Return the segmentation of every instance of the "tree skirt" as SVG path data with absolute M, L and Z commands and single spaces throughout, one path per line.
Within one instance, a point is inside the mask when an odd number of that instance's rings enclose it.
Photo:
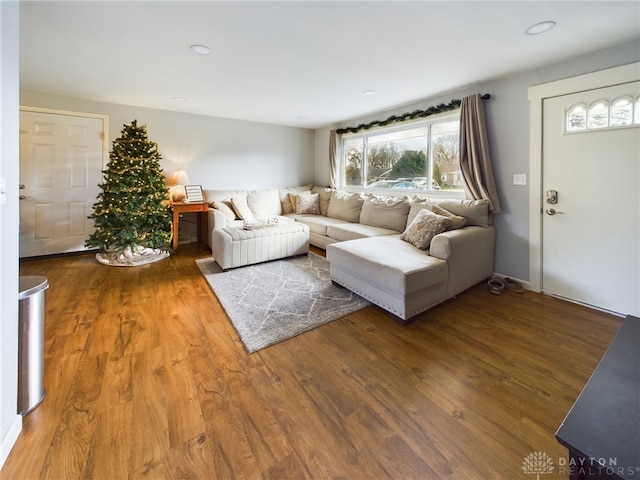
M 170 251 L 163 249 L 154 249 L 141 246 L 137 246 L 133 248 L 127 247 L 122 251 L 98 253 L 96 256 L 97 262 L 111 266 L 138 266 L 155 262 L 161 260 L 170 256 Z
M 338 288 L 332 284 L 329 271 L 329 263 L 325 258 L 310 252 L 308 255 L 267 262 L 238 268 L 223 272 L 213 258 L 195 260 L 198 266 L 221 303 L 249 353 L 259 350 L 320 326 L 366 307 L 370 303 L 345 288 Z

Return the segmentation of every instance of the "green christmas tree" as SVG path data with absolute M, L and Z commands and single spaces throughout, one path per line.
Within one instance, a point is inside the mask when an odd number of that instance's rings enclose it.
M 96 230 L 84 244 L 88 247 L 99 247 L 101 252 L 111 252 L 134 251 L 142 247 L 154 249 L 164 247 L 170 242 L 172 217 L 170 209 L 169 193 L 160 164 L 161 157 L 156 144 L 148 139 L 146 126 L 138 126 L 135 119 L 129 126 L 125 124 L 120 137 L 113 141 L 108 164 L 104 173 L 104 182 L 99 186 L 102 190 L 93 206 L 94 212 L 89 218 L 93 219 Z

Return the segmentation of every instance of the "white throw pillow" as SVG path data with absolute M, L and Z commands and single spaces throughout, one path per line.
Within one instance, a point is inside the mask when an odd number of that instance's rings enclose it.
M 413 221 L 402 234 L 400 238 L 412 244 L 419 249 L 425 250 L 429 248 L 432 239 L 437 235 L 447 230 L 451 225 L 452 221 L 448 218 L 434 213 L 427 209 L 423 209 L 418 213 Z
M 239 219 L 244 220 L 253 220 L 254 218 L 253 214 L 249 208 L 246 199 L 234 197 L 231 199 L 231 203 L 236 214 Z
M 234 221 L 237 217 L 233 208 L 230 200 L 221 200 L 223 201 L 212 202 L 211 205 L 213 208 L 218 210 L 223 213 L 228 221 Z

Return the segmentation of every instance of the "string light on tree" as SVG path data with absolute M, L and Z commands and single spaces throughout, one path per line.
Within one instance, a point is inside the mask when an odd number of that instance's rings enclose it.
M 98 261 L 111 265 L 138 265 L 161 259 L 169 255 L 167 247 L 171 239 L 171 215 L 168 191 L 160 164 L 161 157 L 156 144 L 148 139 L 146 126 L 138 126 L 136 119 L 129 125 L 125 124 L 120 137 L 113 141 L 109 164 L 103 172 L 104 182 L 99 186 L 102 190 L 93 206 L 94 210 L 90 218 L 94 220 L 95 231 L 85 243 L 88 248 L 99 248 Z

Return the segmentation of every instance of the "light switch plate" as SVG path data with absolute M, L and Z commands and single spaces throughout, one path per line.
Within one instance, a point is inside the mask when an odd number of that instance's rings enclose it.
M 513 185 L 523 185 L 521 186 L 527 185 L 527 174 L 514 174 L 513 177 Z

